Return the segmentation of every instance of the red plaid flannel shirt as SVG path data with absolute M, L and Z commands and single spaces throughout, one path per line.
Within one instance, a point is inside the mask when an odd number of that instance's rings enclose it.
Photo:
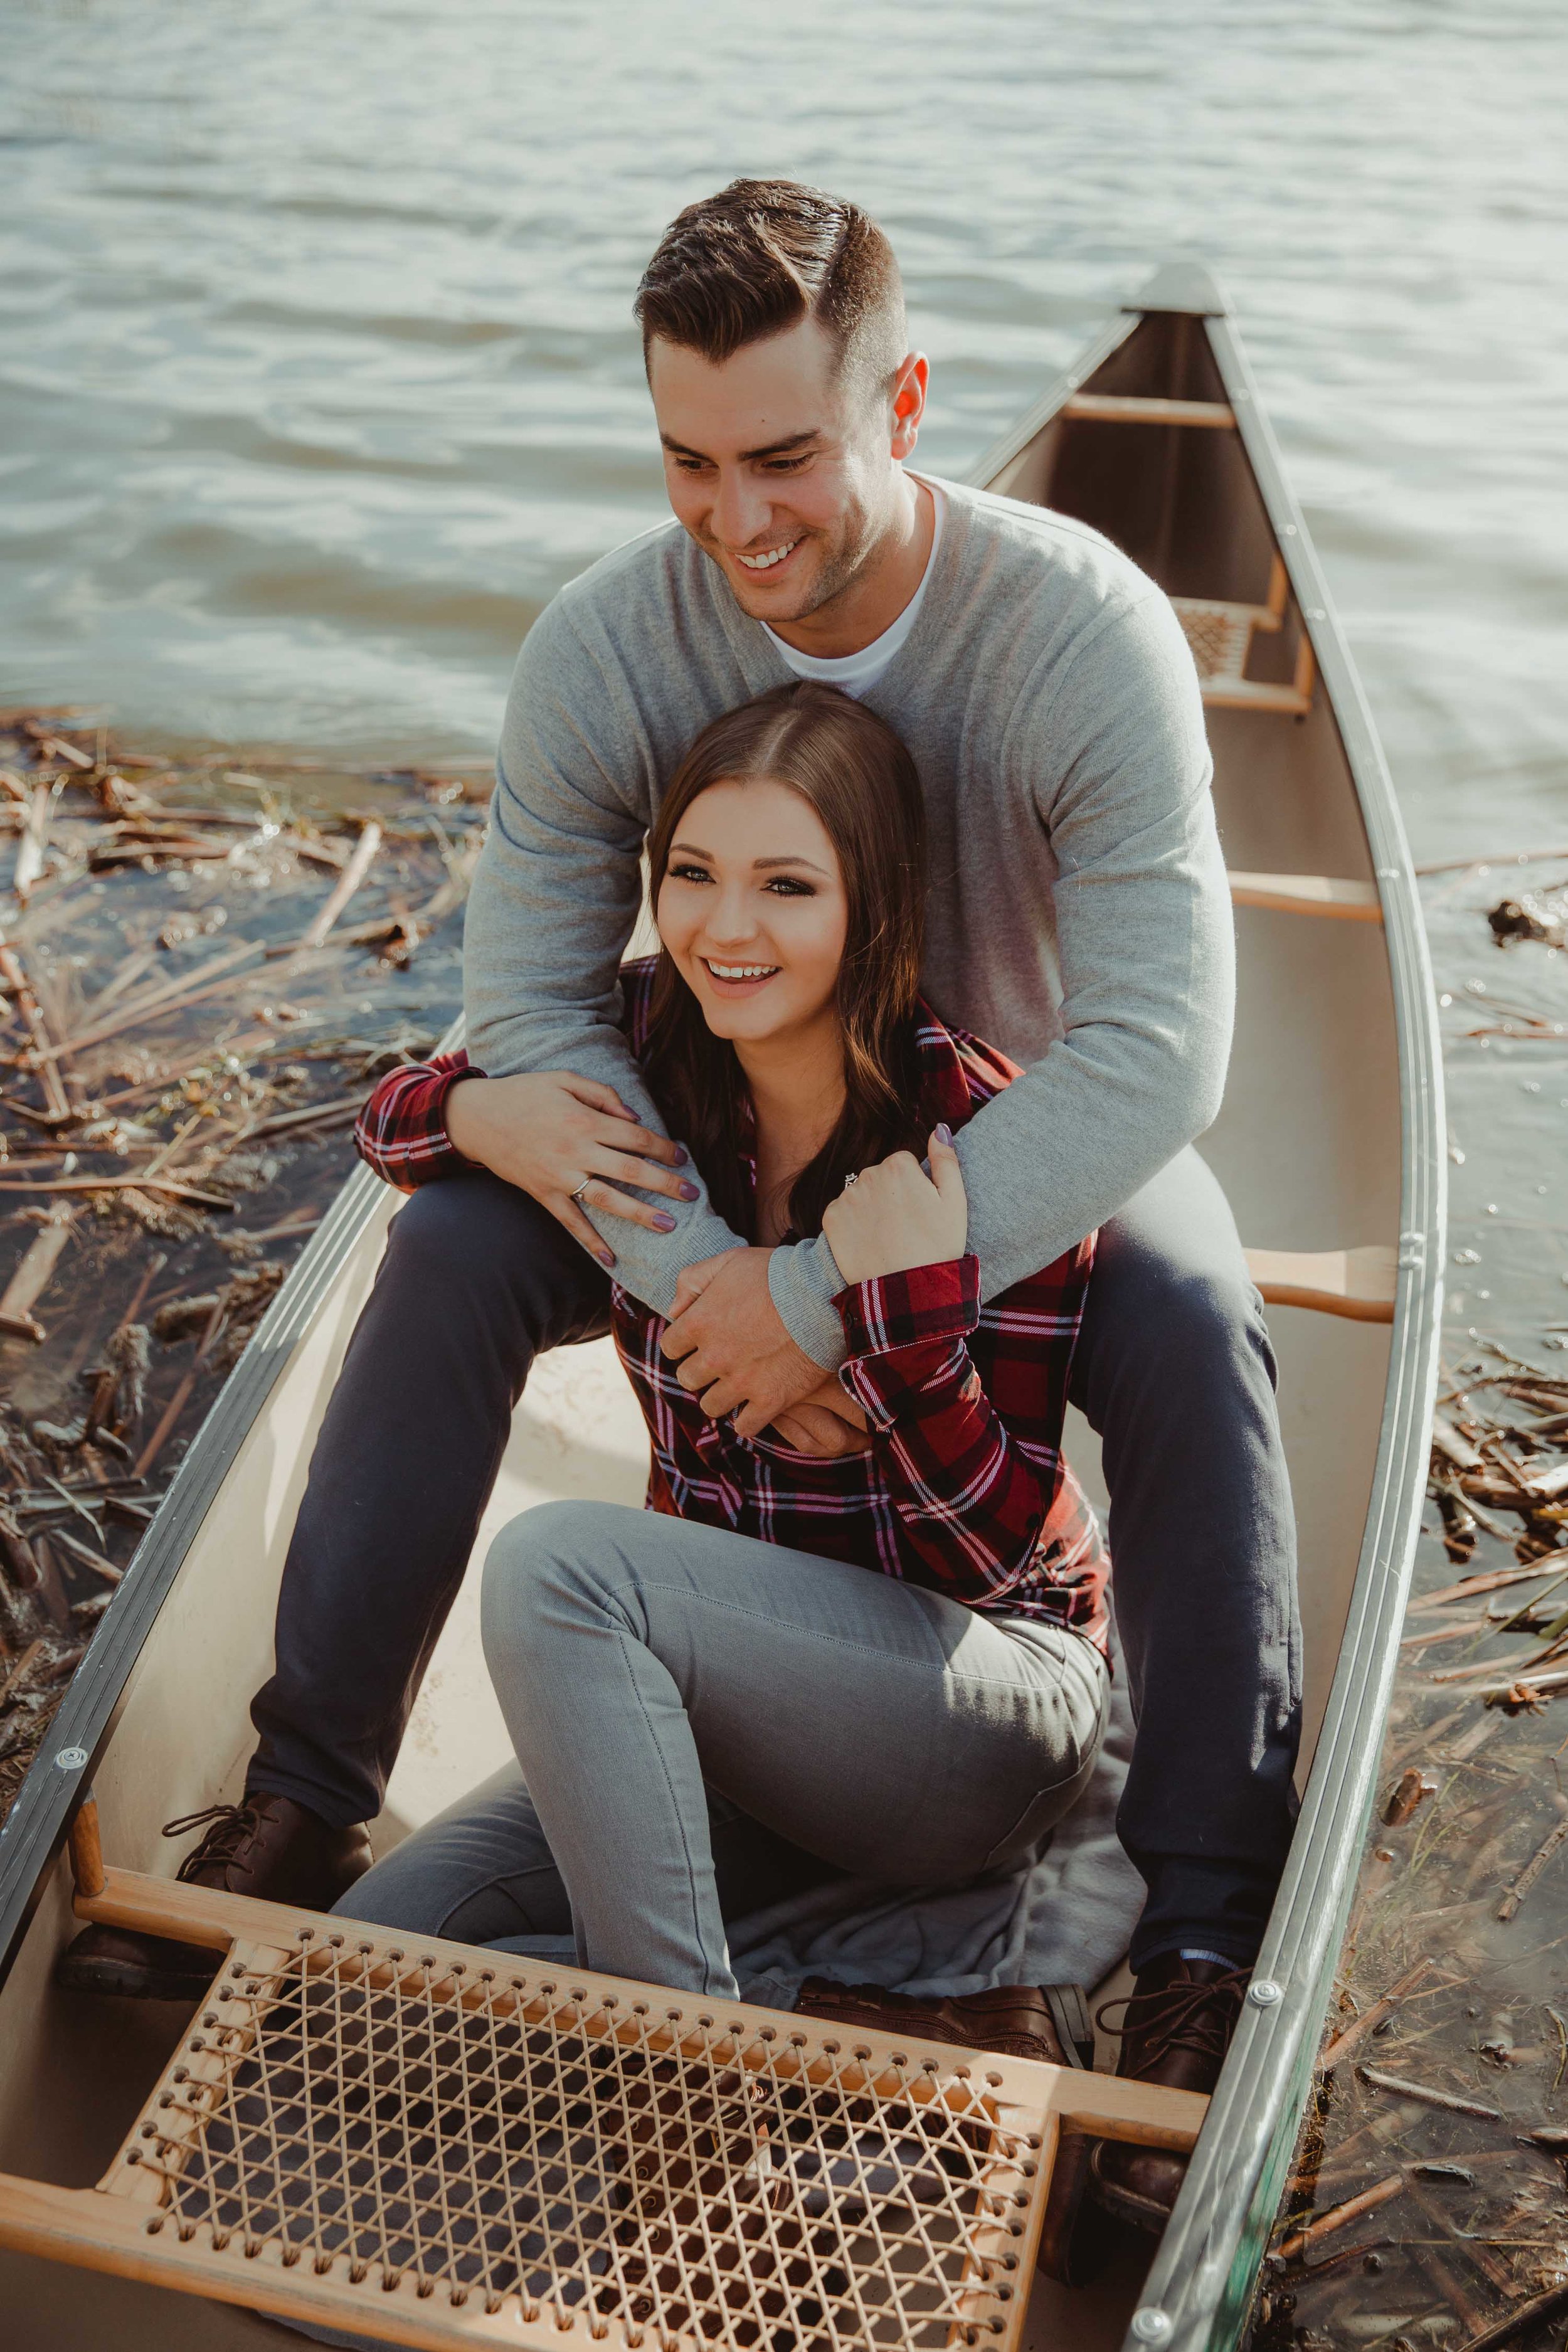
M 653 1453 L 647 1507 L 872 1569 L 989 1612 L 1061 1623 L 1106 1648 L 1108 1560 L 1095 1519 L 1059 1451 L 1068 1376 L 1094 1254 L 1094 1238 L 983 1306 L 974 1255 L 850 1286 L 837 1299 L 849 1354 L 839 1378 L 868 1415 L 871 1451 L 830 1460 L 805 1455 L 769 1434 L 751 1441 L 705 1416 L 658 1348 L 665 1320 L 612 1283 L 613 1336 L 648 1424 Z M 359 1154 L 380 1177 L 404 1190 L 472 1171 L 446 1137 L 445 1097 L 460 1076 L 482 1075 L 461 1054 L 394 1070 L 375 1088 L 354 1130 Z M 1015 1064 L 921 1006 L 918 1041 L 923 1076 L 921 1118 L 928 1129 L 943 1118 L 955 1129 L 1018 1074 Z M 652 964 L 647 961 L 623 968 L 627 1031 L 635 1051 L 643 1043 Z

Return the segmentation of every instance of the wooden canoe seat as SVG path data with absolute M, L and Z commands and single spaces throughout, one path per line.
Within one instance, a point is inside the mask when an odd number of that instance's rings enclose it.
M 1303 629 L 1300 636 L 1293 677 L 1289 685 L 1253 680 L 1246 675 L 1255 635 L 1278 634 L 1283 625 L 1289 592 L 1288 573 L 1279 552 L 1273 556 L 1268 598 L 1262 604 L 1174 596 L 1171 600 L 1194 656 L 1206 706 L 1253 709 L 1301 718 L 1310 710 L 1314 670 L 1310 642 Z
M 1233 904 L 1342 919 L 1377 923 L 1383 920 L 1380 898 L 1374 882 L 1307 875 L 1282 875 L 1231 870 L 1228 878 Z
M 1233 409 L 1225 403 L 1078 392 L 1069 396 L 1063 405 L 1062 415 L 1073 420 L 1234 430 L 1236 420 Z
M 1250 1274 L 1266 1303 L 1302 1307 L 1353 1319 L 1391 1323 L 1394 1318 L 1397 1253 L 1392 1244 L 1376 1244 L 1321 1253 L 1302 1253 L 1248 1248 L 1246 1255 Z
M 694 2345 L 752 2352 L 786 2333 L 805 2352 L 857 2344 L 908 2352 L 1019 2343 L 1058 2137 L 1068 2131 L 1190 2150 L 1207 2103 L 1195 2095 L 709 2000 L 128 1874 L 99 1871 L 100 1892 L 78 1895 L 82 1916 L 206 1944 L 221 1956 L 210 1993 L 99 2186 L 78 2190 L 0 2174 L 0 2244 L 352 2333 L 429 2347 L 504 2345 L 540 2352 L 595 2338 L 626 2352 Z

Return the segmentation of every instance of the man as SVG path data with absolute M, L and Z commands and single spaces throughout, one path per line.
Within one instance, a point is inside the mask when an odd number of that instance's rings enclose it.
M 792 184 L 741 182 L 679 216 L 650 263 L 637 300 L 674 520 L 609 555 L 556 598 L 523 645 L 505 723 L 492 824 L 468 921 L 465 992 L 474 1066 L 444 1106 L 451 1142 L 485 1174 L 419 1192 L 400 1215 L 324 1423 L 282 1583 L 275 1676 L 259 1696 L 247 1803 L 220 1814 L 185 1873 L 249 1893 L 326 1905 L 354 1880 L 417 1684 L 462 1572 L 533 1353 L 605 1328 L 607 1270 L 670 1321 L 666 1347 L 707 1412 L 829 1450 L 855 1440 L 831 1411 L 840 1277 L 825 1240 L 770 1250 L 740 1246 L 658 1124 L 619 1029 L 617 969 L 640 902 L 639 854 L 653 809 L 683 750 L 706 720 L 794 673 L 828 679 L 879 709 L 913 752 L 929 805 L 933 877 L 925 985 L 936 1005 L 1028 1066 L 963 1132 L 961 1155 L 987 1297 L 1102 1228 L 1073 1392 L 1104 1443 L 1118 1614 L 1140 1730 L 1119 1827 L 1147 1886 L 1123 2071 L 1208 2088 L 1227 2042 L 1289 1838 L 1298 1709 L 1292 1535 L 1267 1338 L 1223 1195 L 1190 1146 L 1218 1111 L 1233 1010 L 1233 942 L 1194 669 L 1165 597 L 1104 540 L 1060 516 L 908 473 L 927 394 L 927 362 L 909 350 L 897 266 L 884 236 L 858 208 Z M 71 1981 L 142 1991 L 196 1981 L 180 1948 L 92 1928 L 66 1960 Z M 1096 2191 L 1109 2210 L 1157 2227 L 1180 2170 L 1158 2152 L 1102 2150 Z

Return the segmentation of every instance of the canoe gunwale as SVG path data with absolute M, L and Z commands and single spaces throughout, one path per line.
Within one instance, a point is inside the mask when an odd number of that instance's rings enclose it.
M 5 1983 L 77 1805 L 113 1731 L 129 1678 L 229 1470 L 333 1286 L 385 1199 L 385 1186 L 363 1166 L 347 1179 L 268 1310 L 197 1431 L 105 1614 L 0 1831 L 0 1990 Z M 461 1043 L 460 1021 L 442 1042 L 442 1051 Z M 54 1760 L 64 1752 L 82 1759 L 65 1768 Z
M 1373 1797 L 1426 1486 L 1429 1429 L 1438 1370 L 1447 1189 L 1442 1066 L 1432 975 L 1415 877 L 1394 788 L 1366 700 L 1229 310 L 1200 314 L 1314 653 L 1365 825 L 1382 902 L 1393 996 L 1401 1103 L 1400 1239 L 1389 1371 L 1367 1518 L 1338 1661 L 1286 1869 L 1254 1979 L 1279 1989 L 1269 2003 L 1247 2002 L 1173 2215 L 1153 2260 L 1125 2352 L 1226 2352 L 1239 2342 L 1311 2078 L 1329 1983 L 1343 1935 Z

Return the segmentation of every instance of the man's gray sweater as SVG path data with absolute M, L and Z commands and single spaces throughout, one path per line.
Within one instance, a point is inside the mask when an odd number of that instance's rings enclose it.
M 1233 920 L 1210 798 L 1211 766 L 1194 667 L 1166 597 L 1130 561 L 1089 528 L 1039 508 L 944 482 L 949 511 L 911 636 L 862 698 L 895 727 L 915 759 L 927 803 L 931 855 L 924 990 L 937 1010 L 1023 1063 L 1026 1074 L 965 1127 L 959 1145 L 984 1297 L 993 1297 L 1055 1257 L 1108 1218 L 1216 1117 L 1224 1084 L 1234 1003 Z M 523 642 L 504 720 L 492 822 L 467 917 L 465 988 L 469 1053 L 490 1076 L 559 1068 L 607 1082 L 652 1125 L 660 1124 L 620 1030 L 617 970 L 639 909 L 643 841 L 659 798 L 693 737 L 714 717 L 791 676 L 765 630 L 740 609 L 720 572 L 673 520 L 615 551 L 562 590 Z M 626 1287 L 666 1313 L 681 1267 L 736 1244 L 703 1195 L 667 1234 L 598 1217 Z M 832 1297 L 843 1285 L 821 1238 L 774 1252 L 770 1286 L 789 1330 L 813 1359 L 834 1369 L 845 1351 Z

